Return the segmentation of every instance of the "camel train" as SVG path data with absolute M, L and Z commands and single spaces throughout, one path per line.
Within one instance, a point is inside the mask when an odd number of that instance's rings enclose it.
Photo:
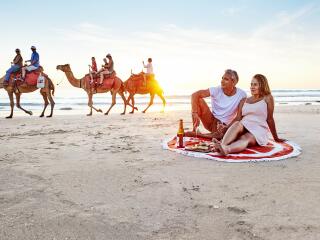
M 97 93 L 105 93 L 110 91 L 112 95 L 112 101 L 111 105 L 104 115 L 108 115 L 110 111 L 116 103 L 116 97 L 117 93 L 120 95 L 124 103 L 124 109 L 122 115 L 126 113 L 126 105 L 130 106 L 133 110 L 129 113 L 134 113 L 135 110 L 139 110 L 133 105 L 135 104 L 134 99 L 134 94 L 150 94 L 150 100 L 149 104 L 146 109 L 142 110 L 144 114 L 153 103 L 153 100 L 156 94 L 162 99 L 163 103 L 163 112 L 166 102 L 163 96 L 163 91 L 159 84 L 158 84 L 156 80 L 146 81 L 146 86 L 143 83 L 145 77 L 143 72 L 136 74 L 131 74 L 128 80 L 124 82 L 119 78 L 115 74 L 115 72 L 109 76 L 104 77 L 102 84 L 97 83 L 99 76 L 93 79 L 91 78 L 90 74 L 86 74 L 85 76 L 78 80 L 74 75 L 69 64 L 65 64 L 63 65 L 59 65 L 55 68 L 64 72 L 68 80 L 73 87 L 81 88 L 85 90 L 88 96 L 88 105 L 91 111 L 86 115 L 91 116 L 94 109 L 97 112 L 102 112 L 102 110 L 94 107 L 93 102 L 93 95 Z M 130 94 L 127 100 L 124 94 L 127 92 Z M 97 81 L 92 82 L 92 80 L 97 80 Z
M 120 114 L 125 114 L 127 105 L 128 106 L 132 107 L 131 114 L 139 109 L 135 106 L 134 96 L 137 94 L 150 94 L 150 101 L 147 107 L 141 112 L 145 113 L 153 103 L 155 95 L 157 95 L 162 99 L 163 105 L 163 112 L 165 107 L 166 102 L 163 96 L 163 90 L 155 79 L 147 79 L 145 73 L 133 74 L 124 82 L 118 77 L 116 75 L 114 71 L 110 74 L 104 75 L 102 84 L 98 83 L 99 78 L 99 74 L 94 74 L 92 77 L 92 73 L 87 74 L 79 80 L 74 75 L 69 64 L 65 64 L 63 65 L 58 65 L 56 69 L 64 72 L 68 80 L 73 87 L 81 88 L 88 94 L 88 105 L 90 110 L 87 116 L 91 116 L 94 110 L 97 112 L 104 112 L 100 109 L 96 108 L 93 104 L 93 95 L 99 93 L 105 93 L 110 91 L 112 98 L 112 103 L 104 115 L 108 115 L 111 110 L 116 103 L 116 95 L 119 94 L 124 102 L 124 111 Z M 42 95 L 44 102 L 44 107 L 40 117 L 44 116 L 46 109 L 50 102 L 51 112 L 47 117 L 52 117 L 55 103 L 53 99 L 55 88 L 53 83 L 49 76 L 43 72 L 43 68 L 39 67 L 37 70 L 31 71 L 26 73 L 24 81 L 22 81 L 20 71 L 10 74 L 10 79 L 8 83 L 4 83 L 4 76 L 0 80 L 0 88 L 4 88 L 7 92 L 10 100 L 11 113 L 6 118 L 13 118 L 14 102 L 14 94 L 16 98 L 16 106 L 27 114 L 32 115 L 32 111 L 24 109 L 21 105 L 20 101 L 22 93 L 29 93 L 37 90 L 37 80 L 41 74 L 44 78 L 44 86 L 40 90 L 40 94 Z M 129 93 L 127 100 L 125 94 Z

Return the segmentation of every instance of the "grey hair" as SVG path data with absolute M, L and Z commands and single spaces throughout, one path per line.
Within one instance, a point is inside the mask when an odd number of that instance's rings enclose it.
M 225 74 L 230 74 L 232 79 L 236 81 L 237 83 L 239 80 L 239 79 L 238 75 L 236 71 L 231 69 L 227 69 L 226 71 L 225 69 Z

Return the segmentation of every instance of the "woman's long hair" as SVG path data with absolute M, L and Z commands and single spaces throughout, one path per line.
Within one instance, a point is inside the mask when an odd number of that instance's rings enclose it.
M 258 81 L 260 89 L 259 88 L 261 96 L 265 96 L 271 94 L 270 88 L 268 82 L 267 78 L 263 75 L 261 74 L 257 74 L 252 78 L 254 78 Z

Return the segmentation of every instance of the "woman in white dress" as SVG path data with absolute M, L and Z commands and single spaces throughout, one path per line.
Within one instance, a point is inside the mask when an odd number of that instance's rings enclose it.
M 274 100 L 269 87 L 268 82 L 265 76 L 257 73 L 252 79 L 250 88 L 252 96 L 244 99 L 240 102 L 237 116 L 232 124 L 227 131 L 220 143 L 215 139 L 212 140 L 216 143 L 216 150 L 220 153 L 224 155 L 231 153 L 241 152 L 249 146 L 259 145 L 262 146 L 267 145 L 269 139 L 268 132 L 270 131 L 275 141 L 280 142 L 285 141 L 278 137 L 273 116 L 274 108 Z

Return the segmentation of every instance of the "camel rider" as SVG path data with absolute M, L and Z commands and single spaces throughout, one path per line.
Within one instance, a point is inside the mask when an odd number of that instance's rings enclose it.
M 93 74 L 97 74 L 98 70 L 97 71 L 97 66 L 96 62 L 95 57 L 92 57 L 91 60 L 92 64 L 91 62 L 91 65 L 89 65 L 89 72 L 91 80 L 90 84 L 91 83 L 92 85 L 93 81 Z
M 102 65 L 102 69 L 101 67 L 97 73 L 97 74 L 101 75 L 99 74 L 104 71 L 108 63 L 106 58 L 103 58 L 104 65 L 103 63 Z
M 38 52 L 37 54 L 36 48 L 37 47 L 33 46 L 31 48 L 32 52 L 31 59 L 24 62 L 30 62 L 30 65 L 28 66 L 23 67 L 22 70 L 22 78 L 25 79 L 25 77 L 26 71 L 30 72 L 39 68 L 40 64 L 39 59 L 40 61 L 39 56 Z
M 104 76 L 106 74 L 110 74 L 114 72 L 114 64 L 111 54 L 107 54 L 106 57 L 108 60 L 107 64 L 105 65 L 104 66 L 104 70 L 100 72 L 100 84 L 104 83 L 103 82 Z
M 90 71 L 93 73 L 97 73 L 98 69 L 97 71 L 97 66 L 96 62 L 95 57 L 93 57 L 91 58 L 92 64 L 88 66 L 90 66 Z
M 148 64 L 145 64 L 143 60 L 142 64 L 143 62 L 143 67 L 146 68 L 147 72 L 146 73 L 146 79 L 144 81 L 144 86 L 146 86 L 146 80 L 149 81 L 153 81 L 154 79 L 154 75 L 152 62 L 152 58 L 148 58 Z
M 12 65 L 6 72 L 6 73 L 3 85 L 8 85 L 10 77 L 11 74 L 16 72 L 20 70 L 22 66 L 23 62 L 23 59 L 20 53 L 20 49 L 16 48 L 18 49 L 15 50 L 16 54 L 15 58 L 13 60 Z

